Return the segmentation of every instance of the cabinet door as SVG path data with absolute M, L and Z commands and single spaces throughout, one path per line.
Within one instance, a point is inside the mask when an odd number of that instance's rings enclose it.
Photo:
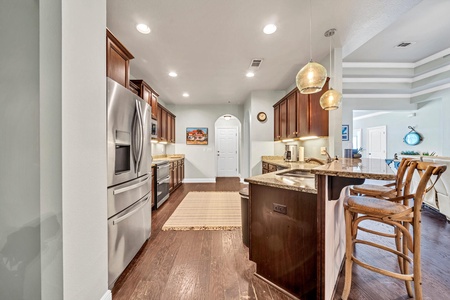
M 144 85 L 142 85 L 141 90 L 141 98 L 145 101 L 151 106 L 151 95 L 152 93 L 148 86 Z
M 297 136 L 300 137 L 308 136 L 309 134 L 309 126 L 310 122 L 309 115 L 309 99 L 308 95 L 302 94 L 297 90 L 296 95 L 297 93 L 296 103 L 297 101 L 297 132 L 298 132 Z
M 176 127 L 175 124 L 176 126 L 175 118 L 177 117 L 173 116 L 172 117 L 172 143 L 175 143 L 176 139 Z
M 125 87 L 129 89 L 129 66 L 130 60 L 134 58 L 132 54 L 121 44 L 111 32 L 107 28 L 106 49 L 107 53 L 106 54 L 106 68 L 107 76 L 120 84 Z
M 157 103 L 158 95 L 152 92 L 151 99 L 151 104 L 150 104 L 152 109 L 152 113 L 151 115 L 153 119 L 157 119 L 158 105 Z
M 170 174 L 169 187 L 169 191 L 170 193 L 173 189 L 174 185 L 174 163 L 172 162 L 170 162 L 170 171 L 169 169 Z
M 163 111 L 161 107 L 159 105 L 157 109 L 158 114 L 157 121 L 158 119 L 157 128 L 157 136 L 158 140 L 162 140 L 162 129 L 163 125 L 162 118 L 162 111 Z
M 180 160 L 178 162 L 178 184 L 179 186 L 182 182 L 182 168 L 183 162 L 184 161 Z
M 286 123 L 287 131 L 287 137 L 289 138 L 293 138 L 297 137 L 297 122 L 296 93 L 294 92 L 288 96 L 286 100 L 287 102 L 287 119 Z
M 281 139 L 285 139 L 287 136 L 287 101 L 285 100 L 280 103 L 280 133 Z
M 323 109 L 320 105 L 320 98 L 328 89 L 328 79 L 323 88 L 320 92 L 313 94 L 309 95 L 310 102 L 309 100 L 310 112 L 310 135 L 317 136 L 328 136 L 329 132 L 329 112 Z
M 172 115 L 168 113 L 167 114 L 167 141 L 171 143 L 173 138 L 172 137 Z
M 281 136 L 280 131 L 280 107 L 281 106 L 277 105 L 275 106 L 274 107 L 274 140 L 276 141 L 280 140 Z
M 167 141 L 168 139 L 167 121 L 167 112 L 163 109 L 161 109 L 161 117 L 158 121 L 159 125 L 161 128 L 161 138 L 163 141 Z

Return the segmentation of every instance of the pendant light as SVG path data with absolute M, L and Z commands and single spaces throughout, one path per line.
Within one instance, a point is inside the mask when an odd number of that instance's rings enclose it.
M 333 110 L 338 108 L 341 103 L 342 95 L 341 93 L 335 90 L 333 90 L 330 86 L 330 89 L 322 95 L 320 99 L 320 103 L 321 107 L 325 110 Z M 331 40 L 336 31 L 337 30 L 333 28 L 326 31 L 324 35 L 330 38 L 330 74 L 332 74 L 332 63 L 331 56 L 332 58 L 331 45 Z
M 310 42 L 310 62 L 303 67 L 298 73 L 296 77 L 296 84 L 301 94 L 310 94 L 320 92 L 325 83 L 327 78 L 327 72 L 325 68 L 319 63 L 313 62 L 312 57 L 311 29 L 312 27 L 312 13 L 311 0 L 309 1 L 310 7 L 310 30 L 309 34 Z

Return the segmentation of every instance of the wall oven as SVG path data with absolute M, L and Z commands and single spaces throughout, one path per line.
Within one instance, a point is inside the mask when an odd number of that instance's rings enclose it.
M 169 167 L 169 161 L 156 161 L 155 164 L 156 164 L 155 185 L 155 189 L 154 196 L 156 200 L 155 209 L 158 209 L 169 197 L 170 172 Z

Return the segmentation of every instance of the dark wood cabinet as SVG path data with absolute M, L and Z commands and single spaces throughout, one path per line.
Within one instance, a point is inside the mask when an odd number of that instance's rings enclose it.
M 281 140 L 280 125 L 280 108 L 279 104 L 274 106 L 274 140 L 277 141 Z
M 131 80 L 130 83 L 130 90 L 136 89 L 138 95 L 151 106 L 151 115 L 153 119 L 157 119 L 157 111 L 158 113 L 157 102 L 158 95 L 150 86 L 150 85 L 143 80 Z
M 169 193 L 170 192 L 172 192 L 179 187 L 182 183 L 184 179 L 184 158 L 180 158 L 182 159 L 175 160 L 170 162 L 169 171 L 170 169 Z
M 276 165 L 265 162 L 262 162 L 262 174 L 264 174 L 277 171 L 278 170 L 282 168 Z
M 107 76 L 125 87 L 129 89 L 130 60 L 134 58 L 134 57 L 118 39 L 106 28 L 106 67 L 106 72 Z
M 323 109 L 320 105 L 320 98 L 328 89 L 329 79 L 327 79 L 324 88 L 320 92 L 313 94 L 309 95 L 310 101 L 309 106 L 310 104 L 310 122 L 309 135 L 316 136 L 328 136 L 329 132 L 329 112 Z
M 249 189 L 250 195 L 249 204 L 250 244 L 249 251 L 250 259 L 256 263 L 256 274 L 266 279 L 297 297 L 301 299 L 316 299 L 317 293 L 317 195 L 295 191 L 275 188 L 261 185 L 250 184 Z
M 286 124 L 287 138 L 296 138 L 297 136 L 297 109 L 296 94 L 297 93 L 293 92 L 288 95 L 286 99 L 287 105 L 287 113 Z
M 154 91 L 152 90 L 151 98 L 151 102 L 150 104 L 152 108 L 152 117 L 153 119 L 157 119 L 158 109 L 158 104 L 157 100 L 159 95 Z
M 173 191 L 174 187 L 174 162 L 170 162 L 169 165 L 170 178 L 169 183 L 169 193 Z
M 300 137 L 309 135 L 309 123 L 310 118 L 309 109 L 309 99 L 308 95 L 302 94 L 297 89 L 296 94 L 296 104 L 297 102 L 296 111 L 296 115 L 297 133 L 297 137 Z
M 287 137 L 287 101 L 285 98 L 280 104 L 280 126 L 279 124 L 280 129 L 280 133 L 281 139 L 286 139 Z
M 175 128 L 176 124 L 175 120 L 176 116 L 174 115 L 169 111 L 161 105 L 158 105 L 157 112 L 158 110 L 158 122 L 157 133 L 158 139 L 159 141 L 163 141 L 171 143 L 175 143 Z
M 289 93 L 274 105 L 274 140 L 276 141 L 289 138 L 298 138 L 308 136 L 328 136 L 329 132 L 329 115 L 328 111 L 322 109 L 320 105 L 320 98 L 328 89 L 328 83 L 329 79 L 328 78 L 321 92 L 313 94 L 301 94 L 296 87 Z

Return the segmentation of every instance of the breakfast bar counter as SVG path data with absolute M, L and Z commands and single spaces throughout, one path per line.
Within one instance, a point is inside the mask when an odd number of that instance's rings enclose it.
M 295 299 L 332 299 L 334 291 L 345 253 L 345 227 L 343 207 L 343 199 L 347 189 L 342 188 L 348 185 L 362 183 L 365 179 L 386 180 L 395 180 L 395 174 L 386 163 L 384 159 L 350 159 L 342 158 L 331 163 L 307 169 L 311 166 L 305 167 L 300 174 L 307 170 L 315 176 L 289 177 L 294 172 L 285 170 L 251 177 L 244 180 L 249 182 L 249 201 L 250 257 L 257 265 L 256 275 Z

